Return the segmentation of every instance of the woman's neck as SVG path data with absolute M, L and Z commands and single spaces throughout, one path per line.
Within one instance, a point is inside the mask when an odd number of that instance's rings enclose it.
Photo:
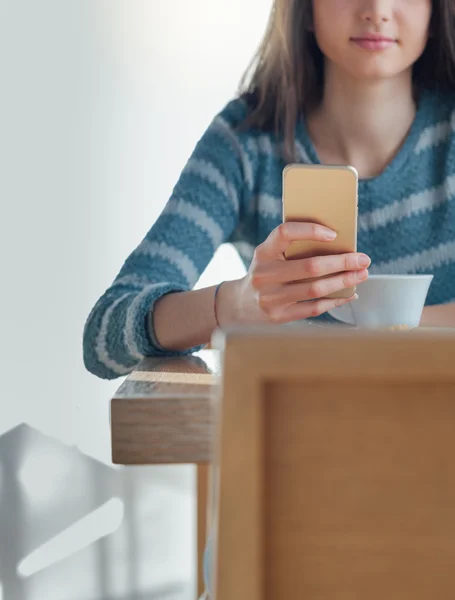
M 308 129 L 321 162 L 329 164 L 349 164 L 356 167 L 361 178 L 373 177 L 381 173 L 397 153 L 408 133 L 416 114 L 416 109 L 413 96 L 411 74 L 407 73 L 392 79 L 366 83 L 340 76 L 329 68 L 326 71 L 326 77 L 323 101 L 308 119 Z

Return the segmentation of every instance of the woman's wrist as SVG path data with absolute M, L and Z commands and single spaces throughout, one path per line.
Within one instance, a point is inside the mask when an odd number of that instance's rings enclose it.
M 241 322 L 238 305 L 240 280 L 230 280 L 222 283 L 218 290 L 215 303 L 216 319 L 219 327 L 222 327 Z

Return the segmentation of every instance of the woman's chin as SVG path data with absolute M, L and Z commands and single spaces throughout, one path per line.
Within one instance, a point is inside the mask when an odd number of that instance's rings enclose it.
M 374 82 L 379 82 L 396 78 L 404 75 L 406 71 L 382 64 L 373 64 L 369 64 L 359 65 L 353 69 L 351 64 L 350 72 L 354 77 L 355 79 L 371 83 Z

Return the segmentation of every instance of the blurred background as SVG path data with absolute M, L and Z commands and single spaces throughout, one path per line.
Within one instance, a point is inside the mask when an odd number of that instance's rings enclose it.
M 260 41 L 272 0 L 0 0 L 0 43 L 1 91 L 0 131 L 1 175 L 0 179 L 2 292 L 1 296 L 0 505 L 0 600 L 90 600 L 160 598 L 193 600 L 195 596 L 195 474 L 193 466 L 120 468 L 110 461 L 109 400 L 122 381 L 104 382 L 85 372 L 81 355 L 81 334 L 87 314 L 159 214 L 195 144 L 215 114 L 235 95 L 239 80 Z M 232 247 L 222 246 L 197 285 L 212 285 L 222 279 L 243 276 L 244 270 Z

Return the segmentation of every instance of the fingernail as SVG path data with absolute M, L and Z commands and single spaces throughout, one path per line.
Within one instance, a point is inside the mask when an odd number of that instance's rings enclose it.
M 367 267 L 369 266 L 371 262 L 370 258 L 366 255 L 363 255 L 363 254 L 359 256 L 358 261 L 359 266 L 363 267 Z
M 327 229 L 326 228 L 324 235 L 325 239 L 328 240 L 333 240 L 337 237 L 337 233 L 331 230 Z
M 357 300 L 359 297 L 357 293 L 353 295 L 352 300 L 353 301 Z

